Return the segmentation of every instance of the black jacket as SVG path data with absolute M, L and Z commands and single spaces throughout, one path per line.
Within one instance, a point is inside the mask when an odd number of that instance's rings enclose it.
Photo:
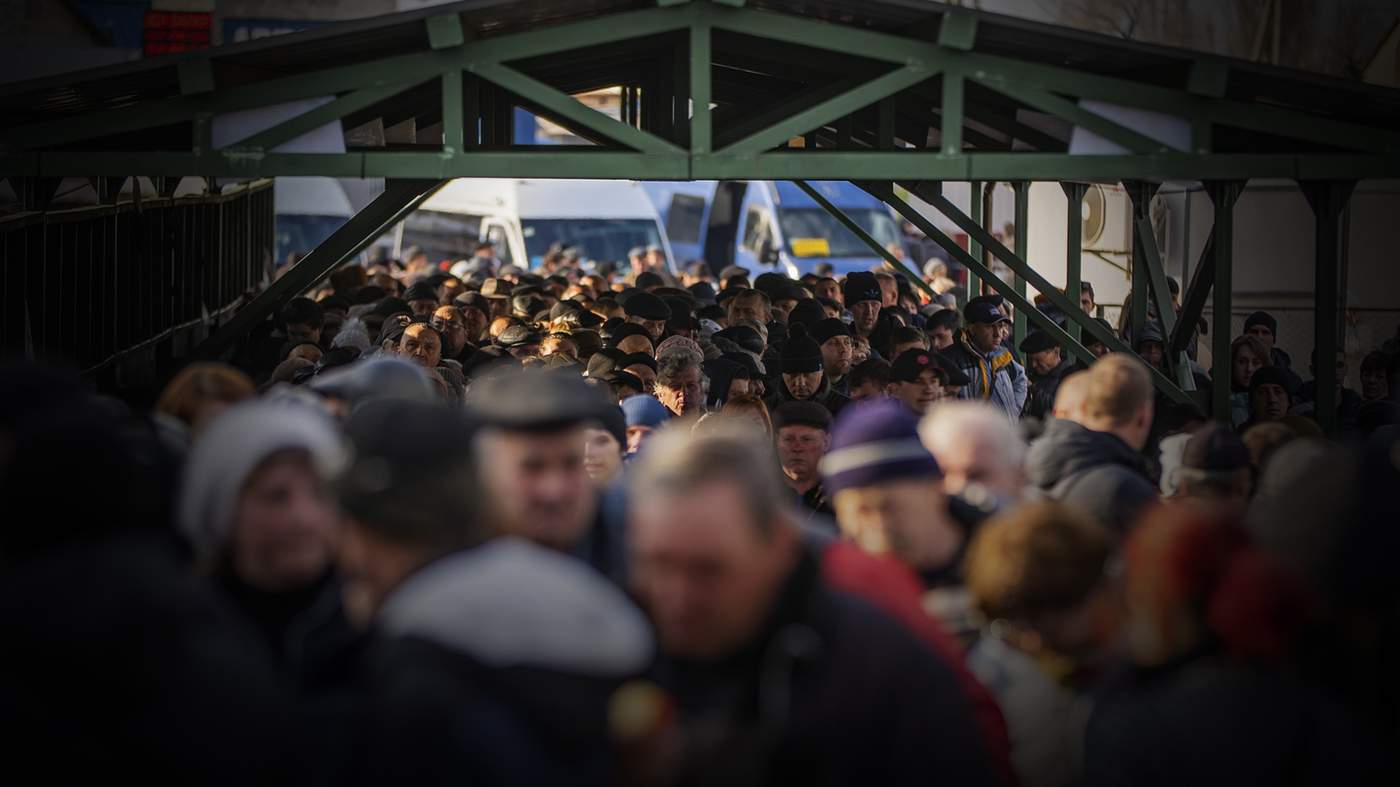
M 1065 358 L 1061 363 L 1045 375 L 1037 375 L 1028 366 L 1026 372 L 1029 383 L 1029 390 L 1027 400 L 1022 412 L 1022 418 L 1032 418 L 1046 419 L 1053 413 L 1054 401 L 1061 381 L 1067 376 L 1077 370 L 1075 362 L 1069 358 Z
M 1282 669 L 1245 666 L 1218 656 L 1205 656 L 1155 669 L 1128 671 L 1101 689 L 1086 735 L 1084 784 L 1093 787 L 1167 787 L 1171 785 L 1289 785 L 1394 784 L 1396 776 L 1381 747 L 1334 702 Z
M 849 397 L 832 389 L 829 379 L 823 374 L 821 384 L 810 400 L 827 408 L 834 418 L 850 401 Z M 771 413 L 775 411 L 777 407 L 786 402 L 795 400 L 786 387 L 781 374 L 776 374 L 770 382 L 770 392 L 765 398 L 765 403 Z
M 657 679 L 677 700 L 685 728 L 687 784 L 727 785 L 778 784 L 826 785 L 987 784 L 993 782 L 989 759 L 965 694 L 951 670 L 914 635 L 867 602 L 829 588 L 820 578 L 818 558 L 805 551 L 758 635 L 736 653 L 715 664 L 663 659 L 656 667 Z
M 203 785 L 314 784 L 335 766 L 320 756 L 317 737 L 330 731 L 327 723 L 302 717 L 280 686 L 270 654 L 243 620 L 190 572 L 185 558 L 162 535 L 133 533 L 70 543 L 17 562 L 0 563 L 0 607 L 4 644 L 0 649 L 0 733 L 6 755 L 0 763 L 0 784 L 99 784 L 125 773 L 142 783 Z M 313 773 L 294 773 L 302 763 Z
M 386 599 L 375 621 L 376 642 L 366 661 L 356 776 L 366 784 L 607 784 L 613 779 L 613 752 L 607 713 L 609 700 L 622 682 L 644 671 L 652 656 L 652 639 L 643 616 L 620 591 L 580 561 L 518 539 L 502 537 L 472 549 L 442 557 L 410 576 Z
M 1115 435 L 1089 430 L 1069 420 L 1052 419 L 1041 437 L 1031 445 L 1027 460 L 1028 477 L 1031 484 L 1049 497 L 1080 508 L 1120 534 L 1125 532 L 1145 506 L 1157 499 L 1157 490 L 1146 474 L 1144 458 Z
M 339 688 L 352 679 L 363 638 L 346 619 L 342 601 L 344 585 L 332 570 L 307 588 L 280 592 L 268 592 L 253 588 L 233 577 L 231 567 L 223 575 L 221 585 L 233 603 L 255 627 L 273 653 L 282 672 L 301 691 L 314 692 Z

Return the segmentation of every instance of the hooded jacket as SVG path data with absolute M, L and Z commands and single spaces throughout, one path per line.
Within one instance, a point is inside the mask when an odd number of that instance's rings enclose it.
M 1156 489 L 1147 476 L 1144 459 L 1119 438 L 1111 433 L 1094 431 L 1068 420 L 1054 419 L 1047 426 L 1042 436 L 1031 445 L 1026 464 L 1031 485 L 1049 497 L 1077 507 L 1098 519 L 1100 523 L 1120 534 L 1124 533 L 1144 507 L 1157 499 Z
M 1008 348 L 1000 345 L 984 356 L 972 346 L 966 332 L 962 332 L 952 346 L 943 351 L 972 382 L 960 390 L 958 398 L 988 401 L 1003 410 L 1012 421 L 1019 419 L 1026 402 L 1029 384 L 1023 369 L 1015 360 Z
M 825 406 L 834 419 L 850 401 L 849 397 L 832 389 L 829 379 L 824 372 L 818 390 L 807 400 Z M 778 406 L 789 401 L 799 401 L 788 390 L 781 374 L 775 374 L 770 383 L 770 392 L 765 398 L 765 403 L 771 413 L 776 410 Z
M 513 537 L 499 537 L 479 546 L 442 557 L 411 575 L 387 597 L 375 621 L 376 646 L 367 665 L 365 686 L 371 701 L 362 733 L 366 740 L 356 774 L 366 783 L 440 784 L 472 782 L 606 784 L 613 782 L 608 702 L 621 683 L 641 673 L 653 658 L 653 642 L 646 620 L 621 591 L 580 561 Z

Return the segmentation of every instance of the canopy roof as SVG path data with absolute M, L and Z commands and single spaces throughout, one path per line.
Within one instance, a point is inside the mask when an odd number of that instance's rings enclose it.
M 1400 176 L 1400 91 L 915 0 L 472 0 L 169 57 L 0 86 L 0 176 L 224 176 L 318 175 L 429 178 L 464 176 L 541 177 L 1077 180 L 1298 178 L 1347 179 Z M 513 145 L 510 125 L 516 105 L 553 119 L 595 144 L 585 147 Z M 622 86 L 627 104 L 621 123 L 577 102 L 573 93 Z M 266 112 L 257 133 L 225 143 L 219 132 L 231 114 L 288 103 L 297 109 Z M 339 119 L 344 143 L 301 153 L 280 146 Z

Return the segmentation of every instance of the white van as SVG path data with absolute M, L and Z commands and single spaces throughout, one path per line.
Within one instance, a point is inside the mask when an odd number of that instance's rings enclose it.
M 470 256 L 467 239 L 489 239 L 495 244 L 496 256 L 504 262 L 535 269 L 553 244 L 581 248 L 583 258 L 598 263 L 610 261 L 625 267 L 630 249 L 655 245 L 663 249 L 672 273 L 677 267 L 656 209 L 638 182 L 614 180 L 569 180 L 460 178 L 450 181 L 429 198 L 404 223 L 403 245 L 424 248 L 433 262 Z

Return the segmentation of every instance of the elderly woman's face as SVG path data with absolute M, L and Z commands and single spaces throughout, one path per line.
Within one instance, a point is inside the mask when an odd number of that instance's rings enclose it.
M 338 544 L 340 524 L 338 512 L 305 451 L 284 451 L 268 457 L 251 474 L 238 499 L 230 546 L 234 573 L 245 583 L 260 590 L 277 591 L 304 587 L 318 580 L 331 566 Z

